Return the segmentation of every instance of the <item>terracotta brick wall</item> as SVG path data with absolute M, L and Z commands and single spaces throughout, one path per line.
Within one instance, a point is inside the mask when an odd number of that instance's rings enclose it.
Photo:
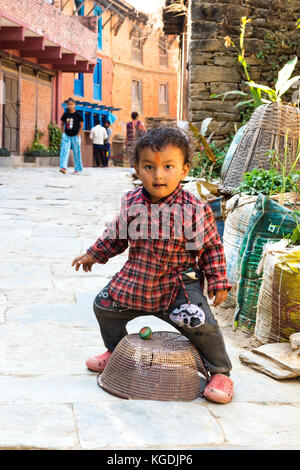
M 25 150 L 27 146 L 31 145 L 32 141 L 34 137 L 34 130 L 36 118 L 36 108 L 35 104 L 36 100 L 36 85 L 34 81 L 28 79 L 27 81 L 24 76 L 22 77 L 21 92 L 20 122 L 20 153 L 22 154 Z
M 38 97 L 36 92 L 36 85 L 35 81 L 23 75 L 21 83 L 21 95 L 20 118 L 20 153 L 23 154 L 27 147 L 31 145 L 34 137 L 35 127 L 36 122 L 38 129 L 44 133 L 43 137 L 41 139 L 41 143 L 47 146 L 48 144 L 48 125 L 51 120 L 51 88 L 48 83 L 39 82 L 38 87 Z M 38 102 L 37 115 L 36 112 L 36 100 L 38 98 Z
M 38 106 L 37 125 L 38 129 L 44 133 L 44 135 L 41 139 L 41 143 L 48 146 L 49 142 L 48 133 L 48 125 L 51 120 L 51 87 L 47 82 L 47 84 L 40 81 L 38 87 Z

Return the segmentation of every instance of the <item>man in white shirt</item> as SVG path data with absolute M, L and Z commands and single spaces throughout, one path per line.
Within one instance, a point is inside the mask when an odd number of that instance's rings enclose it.
M 108 167 L 108 159 L 106 156 L 106 151 L 105 147 L 104 142 L 108 137 L 107 133 L 105 128 L 100 125 L 100 123 L 99 119 L 95 119 L 95 125 L 90 131 L 89 137 L 93 140 L 93 155 L 95 159 L 97 167 L 101 166 L 100 165 L 100 163 L 99 154 L 101 159 L 102 165 L 104 167 Z

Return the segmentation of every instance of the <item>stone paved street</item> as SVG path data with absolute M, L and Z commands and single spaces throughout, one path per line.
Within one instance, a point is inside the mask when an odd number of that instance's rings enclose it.
M 300 381 L 296 379 L 280 382 L 255 371 L 241 363 L 238 357 L 242 350 L 224 330 L 228 351 L 233 363 L 232 377 L 235 382 L 235 398 L 229 405 L 217 405 L 202 399 L 186 403 L 181 402 L 129 401 L 118 399 L 99 388 L 96 382 L 96 375 L 86 369 L 85 360 L 88 356 L 98 354 L 105 350 L 92 309 L 92 302 L 95 295 L 121 266 L 126 258 L 126 253 L 111 259 L 107 265 L 95 265 L 92 273 L 76 272 L 71 267 L 71 260 L 91 245 L 102 232 L 106 223 L 117 213 L 121 194 L 134 187 L 128 169 L 111 167 L 107 169 L 88 168 L 81 176 L 59 174 L 56 168 L 30 168 L 0 169 L 0 257 L 1 269 L 0 292 L 0 448 L 51 449 L 242 449 L 288 448 L 300 449 Z M 146 323 L 154 330 L 172 330 L 169 325 L 153 317 L 135 319 L 128 326 L 129 333 L 138 332 Z

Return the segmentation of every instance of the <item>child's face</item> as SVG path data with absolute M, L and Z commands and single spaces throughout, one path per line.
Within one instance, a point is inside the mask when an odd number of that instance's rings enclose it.
M 73 111 L 74 113 L 75 107 L 75 103 L 71 101 L 70 100 L 67 104 L 68 111 L 72 113 Z
M 171 194 L 176 188 L 181 180 L 183 180 L 188 174 L 191 166 L 187 163 L 184 163 L 184 157 L 181 150 L 169 143 L 165 148 L 158 152 L 154 152 L 150 147 L 146 147 L 141 150 L 139 154 L 139 161 L 137 165 L 135 165 L 135 169 L 146 190 L 150 193 L 152 201 L 155 202 Z

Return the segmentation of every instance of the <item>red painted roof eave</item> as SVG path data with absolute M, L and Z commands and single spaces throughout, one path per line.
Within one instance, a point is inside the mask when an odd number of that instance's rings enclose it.
M 47 34 L 43 34 L 33 30 L 19 19 L 0 9 L 0 18 L 4 17 L 13 22 L 17 26 L 2 26 L 0 30 L 0 48 L 6 50 L 19 50 L 21 57 L 32 57 L 37 58 L 38 63 L 48 64 L 47 59 L 53 70 L 65 72 L 74 72 L 93 73 L 96 62 L 96 58 L 85 58 L 78 60 L 75 59 L 76 55 L 83 56 L 82 52 L 72 50 L 59 43 L 55 43 Z M 36 36 L 25 37 L 25 30 L 29 30 L 35 33 Z M 51 46 L 45 46 L 46 39 L 55 45 Z M 71 52 L 65 53 L 61 52 L 62 47 Z M 97 36 L 95 32 L 95 45 L 97 40 Z

